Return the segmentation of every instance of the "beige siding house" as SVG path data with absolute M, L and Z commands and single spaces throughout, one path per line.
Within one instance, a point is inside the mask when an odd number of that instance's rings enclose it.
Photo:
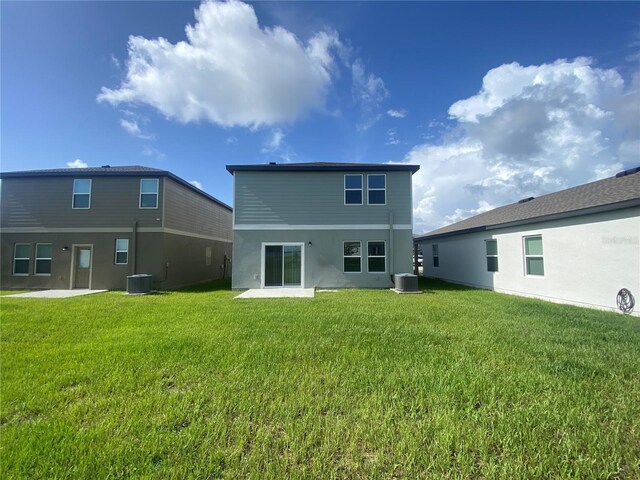
M 155 289 L 165 289 L 219 278 L 230 273 L 232 230 L 232 211 L 230 207 L 167 171 L 138 166 L 126 167 L 104 167 L 95 168 L 45 170 L 1 173 L 2 184 L 0 222 L 1 252 L 1 289 L 76 288 L 105 289 L 126 289 L 126 276 L 139 273 L 152 274 Z

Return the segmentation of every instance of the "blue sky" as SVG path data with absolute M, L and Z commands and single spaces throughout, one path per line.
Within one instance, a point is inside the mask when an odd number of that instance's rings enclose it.
M 232 180 L 224 165 L 273 161 L 408 162 L 422 166 L 414 178 L 414 214 L 417 234 L 497 206 L 604 177 L 640 163 L 640 3 L 376 2 L 361 3 L 307 2 L 262 2 L 247 4 L 236 2 L 1 2 L 1 167 L 3 171 L 86 165 L 142 165 L 169 170 L 228 203 L 232 203 Z

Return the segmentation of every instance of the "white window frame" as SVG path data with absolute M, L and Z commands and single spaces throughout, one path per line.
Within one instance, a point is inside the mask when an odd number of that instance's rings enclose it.
M 15 243 L 14 246 L 13 263 L 13 267 L 12 274 L 15 276 L 29 276 L 30 268 L 30 263 L 31 243 Z M 27 265 L 27 273 L 16 273 L 16 260 L 27 260 L 28 264 Z M 24 246 L 24 245 L 28 246 L 29 250 L 28 257 L 23 257 L 17 258 L 16 255 L 18 246 Z
M 387 270 L 387 248 L 386 241 L 382 240 L 368 240 L 367 243 L 367 272 L 375 274 L 386 274 Z M 384 258 L 384 271 L 371 271 L 369 268 L 369 258 Z M 369 255 L 369 243 L 381 243 L 384 245 L 384 249 L 385 255 L 382 256 L 378 255 Z
M 344 189 L 343 199 L 344 205 L 363 205 L 364 201 L 364 174 L 345 174 L 343 183 Z M 359 189 L 351 188 L 347 188 L 346 184 L 346 180 L 347 176 L 359 176 L 361 180 L 361 188 Z M 346 201 L 347 191 L 361 191 L 361 203 L 347 203 Z
M 159 178 L 143 178 L 140 180 L 139 209 L 155 209 L 159 208 Z M 155 196 L 156 194 L 156 205 L 153 207 L 142 207 L 142 196 L 143 195 L 142 188 L 143 181 L 148 181 L 153 179 L 156 183 Z M 151 195 L 154 193 L 145 192 L 144 195 Z
M 128 264 L 129 252 L 129 245 L 130 243 L 128 238 L 116 238 L 115 242 L 114 251 L 115 249 L 114 258 L 114 264 L 117 265 L 126 265 Z M 126 246 L 126 250 L 118 250 L 118 241 L 125 241 L 127 242 Z M 118 262 L 118 253 L 126 253 L 126 262 Z
M 537 234 L 535 235 L 528 235 L 522 237 L 523 256 L 524 262 L 524 270 L 525 276 L 535 278 L 545 278 L 544 269 L 544 246 L 542 255 L 528 255 L 526 247 L 526 240 L 530 238 L 540 238 L 542 243 L 542 234 Z M 542 259 L 543 263 L 543 275 L 529 273 L 527 266 L 527 258 L 538 258 Z
M 342 252 L 343 260 L 342 264 L 343 268 L 343 273 L 348 274 L 355 274 L 362 273 L 362 242 L 358 240 L 349 240 L 343 241 L 343 245 Z M 360 268 L 357 272 L 355 271 L 348 271 L 350 272 L 345 271 L 345 261 L 344 263 L 345 258 L 360 258 Z M 345 243 L 359 243 L 359 255 L 345 255 Z
M 432 249 L 432 264 L 433 268 L 440 268 L 439 255 L 439 244 L 433 244 L 431 245 Z M 437 260 L 438 265 L 435 265 L 436 261 L 434 260 L 438 259 Z M 423 258 L 423 265 L 424 263 L 424 256 Z
M 53 243 L 36 243 L 36 246 L 34 260 L 34 276 L 51 276 L 52 265 L 52 257 L 38 257 L 38 247 L 42 245 L 47 245 L 51 246 L 51 251 L 52 249 L 51 255 L 53 255 Z M 50 269 L 49 273 L 38 273 L 38 262 L 44 260 L 48 260 L 50 262 Z
M 262 242 L 261 247 L 261 289 L 278 288 L 305 288 L 305 242 Z M 284 286 L 284 277 L 283 280 L 283 286 L 279 287 L 278 286 L 270 287 L 265 286 L 265 263 L 266 247 L 269 246 L 301 246 L 301 286 Z M 284 276 L 284 270 L 283 272 L 283 278 Z
M 485 242 L 485 255 L 487 259 L 491 257 L 492 258 L 496 258 L 496 263 L 497 269 L 495 270 L 489 270 L 488 266 L 488 262 L 486 262 L 486 271 L 489 273 L 498 273 L 499 269 L 498 256 L 498 244 L 497 239 L 486 239 Z M 495 255 L 491 255 L 487 253 L 487 243 L 490 242 L 495 242 L 496 247 L 496 251 L 497 253 Z
M 387 204 L 386 201 L 387 196 L 386 195 L 386 174 L 368 174 L 367 177 L 367 205 L 381 206 L 385 206 Z M 369 194 L 370 191 L 383 191 L 384 193 L 384 203 L 370 203 Z M 371 177 L 372 176 L 382 176 L 384 179 L 384 188 L 370 188 L 369 183 L 369 177 Z
M 72 209 L 91 209 L 92 185 L 92 179 L 81 178 L 73 180 L 72 201 Z M 89 199 L 88 206 L 86 207 L 75 207 L 75 199 L 76 195 L 88 195 Z M 81 181 L 86 181 L 89 180 L 89 193 L 76 193 L 76 182 Z

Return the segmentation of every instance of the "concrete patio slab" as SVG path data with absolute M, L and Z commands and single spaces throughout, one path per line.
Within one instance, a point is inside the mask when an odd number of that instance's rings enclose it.
M 73 289 L 75 290 L 46 290 L 23 293 L 19 294 L 7 295 L 3 297 L 37 298 L 66 298 L 86 295 L 105 292 L 108 290 L 106 290 Z
M 237 299 L 264 298 L 314 298 L 315 294 L 315 288 L 268 288 L 266 289 L 250 289 L 235 297 Z

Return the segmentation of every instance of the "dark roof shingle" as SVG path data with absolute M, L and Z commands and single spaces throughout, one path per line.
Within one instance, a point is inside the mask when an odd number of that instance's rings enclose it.
M 612 177 L 541 196 L 521 203 L 517 202 L 509 205 L 503 206 L 432 231 L 416 238 L 421 239 L 445 236 L 473 231 L 484 230 L 494 227 L 512 224 L 520 224 L 533 223 L 556 217 L 577 216 L 583 214 L 590 213 L 595 209 L 610 210 L 632 206 L 640 204 L 640 172 L 630 169 L 626 175 Z
M 412 174 L 418 171 L 419 165 L 398 164 L 360 163 L 318 162 L 286 163 L 281 163 L 269 162 L 271 163 L 257 164 L 235 165 L 227 165 L 226 168 L 232 175 L 235 171 L 411 171 Z

